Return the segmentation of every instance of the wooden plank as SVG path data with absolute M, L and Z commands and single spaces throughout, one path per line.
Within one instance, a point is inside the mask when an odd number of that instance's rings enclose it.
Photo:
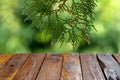
M 83 72 L 83 76 L 84 80 L 105 80 L 104 76 L 98 62 L 96 56 L 92 54 L 82 54 L 80 55 L 82 68 Z
M 82 80 L 82 76 L 80 64 L 79 54 L 64 54 L 64 59 L 62 69 L 61 80 Z
M 14 54 L 4 54 L 6 55 L 2 54 L 0 56 L 0 71 L 4 66 L 10 59 L 13 55 Z
M 48 54 L 46 57 L 44 62 L 42 66 L 40 71 L 36 80 L 59 80 L 61 71 L 62 57 L 62 55 L 58 54 Z
M 13 55 L 11 54 L 7 54 L 3 55 L 0 55 L 0 64 L 6 63 Z
M 104 72 L 104 73 L 106 76 L 107 80 L 120 80 L 120 65 L 115 61 L 111 55 L 106 54 L 104 55 L 98 55 L 98 57 L 101 67 Z
M 120 54 L 113 54 L 113 56 L 120 65 Z
M 22 67 L 13 80 L 35 80 L 40 67 L 44 59 L 45 55 L 46 54 L 32 54 L 28 59 L 24 65 Z
M 24 63 L 29 55 L 28 55 L 18 54 L 20 55 L 16 55 L 11 58 L 11 60 L 9 60 L 5 66 L 0 70 L 0 80 L 12 80 L 13 78 L 21 67 Z

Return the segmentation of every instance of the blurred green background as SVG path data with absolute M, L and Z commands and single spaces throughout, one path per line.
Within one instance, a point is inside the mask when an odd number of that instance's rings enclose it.
M 27 53 L 48 52 L 65 53 L 69 52 L 90 53 L 120 53 L 120 0 L 99 0 L 97 4 L 99 4 L 98 5 L 95 10 L 96 15 L 95 16 L 95 21 L 94 23 L 97 30 L 96 32 L 94 29 L 91 32 L 90 38 L 91 44 L 89 45 L 83 40 L 82 39 L 77 47 L 73 49 L 72 44 L 70 43 L 64 43 L 60 48 L 60 44 L 59 42 L 55 44 L 50 44 L 51 40 L 49 35 L 46 35 L 40 32 L 40 30 L 34 27 L 35 28 L 30 27 L 30 25 L 31 21 L 28 21 L 24 22 L 25 17 L 26 16 L 22 15 L 22 5 L 21 0 L 0 0 L 0 53 Z M 47 38 L 45 41 L 45 36 L 47 36 Z

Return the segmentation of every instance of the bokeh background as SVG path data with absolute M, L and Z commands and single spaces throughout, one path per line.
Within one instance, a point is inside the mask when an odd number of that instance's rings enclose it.
M 120 53 L 120 0 L 98 0 L 98 5 L 95 10 L 95 21 L 94 23 L 97 30 L 97 31 L 93 29 L 91 32 L 90 39 L 91 43 L 89 46 L 82 38 L 79 44 L 80 45 L 75 48 L 73 48 L 71 43 L 64 43 L 60 48 L 60 43 L 58 42 L 55 44 L 51 44 L 51 39 L 49 35 L 42 34 L 39 29 L 38 29 L 34 27 L 30 27 L 30 25 L 31 21 L 28 21 L 24 22 L 25 17 L 26 16 L 22 15 L 22 9 L 21 7 L 23 6 L 21 0 L 0 0 L 0 53 L 31 53 L 46 52 L 63 53 L 70 52 L 89 53 Z M 47 36 L 46 40 L 45 41 L 44 37 Z

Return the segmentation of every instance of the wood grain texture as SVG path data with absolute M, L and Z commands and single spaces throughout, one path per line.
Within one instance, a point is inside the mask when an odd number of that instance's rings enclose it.
M 82 76 L 80 63 L 79 54 L 64 54 L 64 57 L 62 69 L 61 80 L 82 80 Z
M 96 56 L 97 55 L 89 54 L 81 54 L 79 57 L 79 54 L 62 54 L 64 55 L 56 54 L 15 54 L 17 55 L 7 54 L 8 55 L 1 54 L 0 57 L 0 80 L 120 80 L 120 55 L 118 54 L 113 54 L 112 56 L 107 54 L 100 54 Z M 104 72 L 104 76 L 103 74 Z
M 113 54 L 113 56 L 118 63 L 120 64 L 120 54 Z
M 12 80 L 13 78 L 19 70 L 21 67 L 25 62 L 29 55 L 19 54 L 20 55 L 16 55 L 11 58 L 7 63 L 0 71 L 0 80 Z
M 40 67 L 44 59 L 45 55 L 46 54 L 31 54 L 31 56 L 30 56 L 22 67 L 16 75 L 14 79 L 12 80 L 35 80 Z
M 104 73 L 106 76 L 107 80 L 120 80 L 120 65 L 116 62 L 112 56 L 107 54 L 104 55 L 100 54 L 102 55 L 98 55 L 98 57 L 102 70 L 103 68 Z
M 4 66 L 10 59 L 13 55 L 14 54 L 7 54 L 5 55 L 1 54 L 0 57 L 0 71 Z
M 83 76 L 84 80 L 105 80 L 104 76 L 98 62 L 96 56 L 91 54 L 82 54 L 80 55 L 82 68 L 83 74 Z
M 44 62 L 42 66 L 40 71 L 36 80 L 59 80 L 60 76 L 61 69 L 62 59 L 62 55 L 58 54 L 48 54 L 46 57 Z

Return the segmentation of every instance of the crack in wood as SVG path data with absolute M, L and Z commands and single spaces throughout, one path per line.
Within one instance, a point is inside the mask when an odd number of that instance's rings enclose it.
M 99 63 L 102 69 L 105 69 L 106 68 L 106 64 L 105 66 L 104 62 L 101 61 L 103 60 L 98 59 L 99 61 Z

